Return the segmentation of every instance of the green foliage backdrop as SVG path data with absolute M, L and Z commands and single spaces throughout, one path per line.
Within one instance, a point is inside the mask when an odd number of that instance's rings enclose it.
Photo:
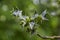
M 38 14 L 40 14 L 45 10 L 47 9 L 47 13 L 46 18 L 49 20 L 47 21 L 43 21 L 42 24 L 40 24 L 39 28 L 36 28 L 39 30 L 37 30 L 40 35 L 45 36 L 59 35 L 60 35 L 60 30 L 59 32 L 60 28 L 60 0 L 36 0 L 38 1 L 34 0 L 35 1 L 31 0 L 0 0 L 0 40 L 53 40 L 51 39 L 43 39 L 34 34 L 32 35 L 31 35 L 24 30 L 21 29 L 21 25 L 19 24 L 19 20 L 12 15 L 11 16 L 12 12 L 11 14 L 12 9 L 17 7 L 19 10 L 23 10 L 23 15 L 31 16 L 34 15 L 35 11 L 36 10 Z M 60 40 L 60 39 L 52 39 L 55 40 Z M 37 19 L 37 21 L 38 21 L 38 20 Z

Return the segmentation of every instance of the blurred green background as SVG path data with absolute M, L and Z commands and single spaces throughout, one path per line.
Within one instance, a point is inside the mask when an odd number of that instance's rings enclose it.
M 0 40 L 53 40 L 51 39 L 43 39 L 34 34 L 35 35 L 31 35 L 24 30 L 23 32 L 22 30 L 18 20 L 12 15 L 11 14 L 13 13 L 9 12 L 13 10 L 11 9 L 17 7 L 18 9 L 23 10 L 23 15 L 33 16 L 32 15 L 34 14 L 35 10 L 40 14 L 45 10 L 47 9 L 47 13 L 46 18 L 50 19 L 47 21 L 43 21 L 42 25 L 41 23 L 38 29 L 37 30 L 40 35 L 45 36 L 59 35 L 60 35 L 60 30 L 59 32 L 60 28 L 60 0 L 0 0 Z M 60 40 L 60 39 L 52 39 L 55 40 Z M 37 19 L 37 21 L 38 21 L 38 20 Z

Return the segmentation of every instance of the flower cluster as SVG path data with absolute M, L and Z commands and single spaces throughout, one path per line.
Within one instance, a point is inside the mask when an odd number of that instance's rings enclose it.
M 38 20 L 35 18 L 39 18 L 38 17 L 42 19 L 40 20 L 49 20 L 45 18 L 46 12 L 46 10 L 43 11 L 42 14 L 39 15 L 37 12 L 32 16 L 30 17 L 28 16 L 24 16 L 22 15 L 22 11 L 18 10 L 14 10 L 12 13 L 13 15 L 19 18 L 20 22 L 20 24 L 21 24 L 23 28 L 27 25 L 29 26 L 27 30 L 29 30 L 31 32 L 35 31 L 34 30 L 35 25 L 37 24 L 36 21 L 33 20 Z

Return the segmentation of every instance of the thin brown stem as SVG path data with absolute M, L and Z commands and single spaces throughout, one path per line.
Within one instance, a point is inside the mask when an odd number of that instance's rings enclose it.
M 60 39 L 60 36 L 42 36 L 38 34 L 36 35 L 44 39 Z

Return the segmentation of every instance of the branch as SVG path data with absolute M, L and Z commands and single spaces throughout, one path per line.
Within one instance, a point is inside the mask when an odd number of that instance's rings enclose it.
M 42 36 L 38 34 L 36 35 L 44 39 L 60 39 L 60 36 Z

